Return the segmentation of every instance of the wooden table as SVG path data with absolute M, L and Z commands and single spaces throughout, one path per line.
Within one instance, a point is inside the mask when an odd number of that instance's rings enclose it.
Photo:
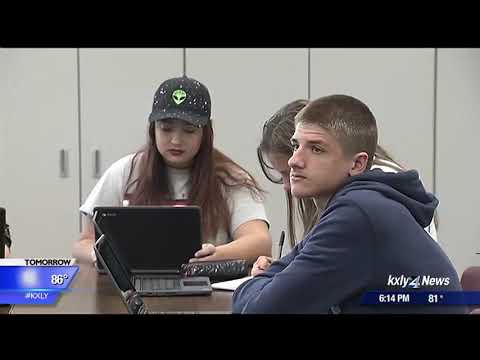
M 21 314 L 127 314 L 127 310 L 119 294 L 108 275 L 99 274 L 93 266 L 81 264 L 78 272 L 72 284 L 71 291 L 63 293 L 55 305 L 12 305 L 10 309 L 6 306 L 0 308 L 0 313 Z M 232 292 L 226 291 L 213 291 L 211 295 L 205 296 L 183 296 L 161 297 L 145 297 L 144 300 L 150 311 L 178 313 L 184 312 L 207 313 L 231 313 L 232 299 Z

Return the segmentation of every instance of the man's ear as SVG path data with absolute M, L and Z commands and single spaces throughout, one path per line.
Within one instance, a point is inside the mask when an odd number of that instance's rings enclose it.
M 361 152 L 356 154 L 353 156 L 353 161 L 352 166 L 349 172 L 349 175 L 352 176 L 358 175 L 362 173 L 367 170 L 368 156 L 369 155 L 365 152 Z

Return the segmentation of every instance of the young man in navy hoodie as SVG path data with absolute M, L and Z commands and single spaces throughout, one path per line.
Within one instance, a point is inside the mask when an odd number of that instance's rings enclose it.
M 385 173 L 380 170 L 370 170 L 377 143 L 377 131 L 376 120 L 367 106 L 355 98 L 344 95 L 332 95 L 312 101 L 296 117 L 296 130 L 291 140 L 295 151 L 289 160 L 291 188 L 293 195 L 299 198 L 316 197 L 324 207 L 324 211 L 316 226 L 290 253 L 274 263 L 263 272 L 257 270 L 257 275 L 237 288 L 233 296 L 233 312 L 241 313 L 466 313 L 465 306 L 361 304 L 366 291 L 462 291 L 455 269 L 441 248 L 423 229 L 431 222 L 438 200 L 424 189 L 417 172 L 413 170 L 399 173 Z M 420 276 L 417 288 L 404 287 L 405 279 Z M 428 276 L 441 280 L 442 285 L 431 286 L 421 282 Z

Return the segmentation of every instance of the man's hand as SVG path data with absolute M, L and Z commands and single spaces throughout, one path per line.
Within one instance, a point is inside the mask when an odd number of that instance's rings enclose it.
M 262 273 L 268 269 L 273 261 L 271 257 L 261 256 L 260 256 L 253 265 L 252 272 L 251 270 L 251 275 L 254 276 L 258 275 Z

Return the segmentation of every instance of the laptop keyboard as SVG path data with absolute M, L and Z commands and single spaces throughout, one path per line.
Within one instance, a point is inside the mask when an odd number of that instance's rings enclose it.
M 171 290 L 176 290 L 181 288 L 180 279 L 170 278 L 135 278 L 135 289 L 140 290 L 152 290 L 156 291 Z

